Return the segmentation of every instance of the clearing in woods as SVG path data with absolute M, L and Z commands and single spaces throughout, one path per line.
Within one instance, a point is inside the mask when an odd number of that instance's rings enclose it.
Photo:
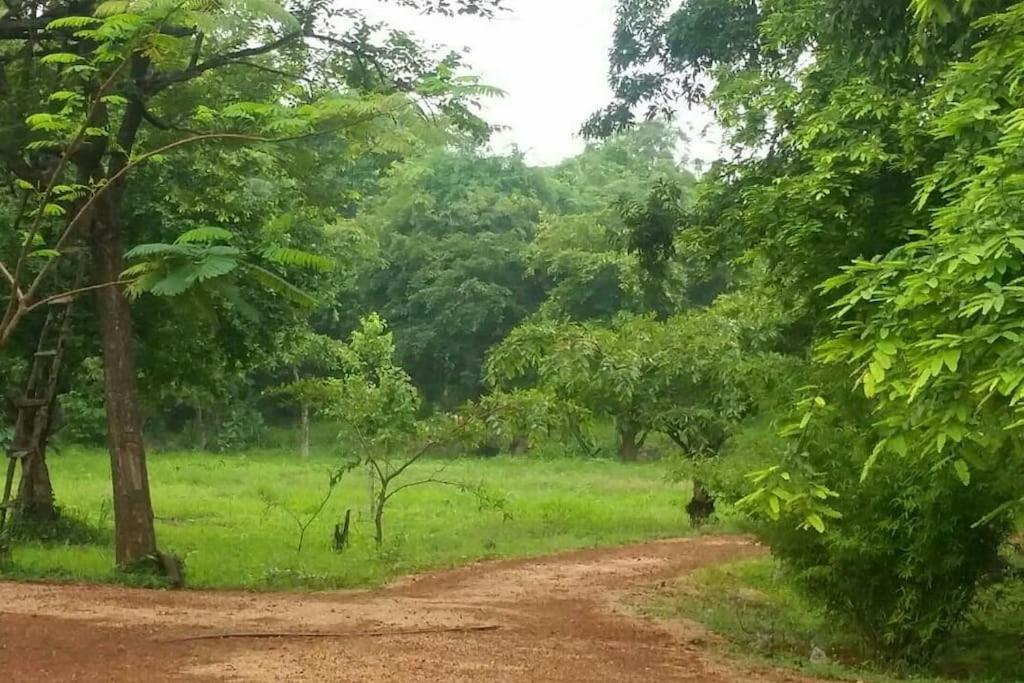
M 638 617 L 626 607 L 654 583 L 704 567 L 750 557 L 761 551 L 746 537 L 706 537 L 653 542 L 613 549 L 578 551 L 536 559 L 499 561 L 406 578 L 382 589 L 306 594 L 219 592 L 158 592 L 108 586 L 0 583 L 0 668 L 6 680 L 19 681 L 217 681 L 351 681 L 374 680 L 409 681 L 810 681 L 799 675 L 727 661 L 707 647 L 709 635 L 698 628 Z

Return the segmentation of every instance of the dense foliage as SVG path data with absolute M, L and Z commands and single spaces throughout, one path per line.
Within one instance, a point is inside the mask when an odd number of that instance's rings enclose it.
M 532 167 L 522 153 L 489 153 L 490 124 L 475 114 L 480 98 L 497 93 L 470 76 L 463 55 L 426 48 L 409 35 L 368 24 L 357 12 L 320 3 L 110 2 L 9 6 L 0 16 L 0 371 L 4 379 L 0 442 L 23 462 L 16 516 L 52 523 L 58 512 L 45 461 L 47 442 L 107 442 L 111 452 L 118 564 L 160 563 L 146 473 L 145 444 L 232 451 L 267 442 L 276 427 L 308 458 L 318 425 L 326 425 L 335 462 L 327 497 L 357 465 L 368 470 L 376 543 L 382 546 L 384 507 L 397 492 L 422 484 L 454 485 L 492 506 L 491 497 L 437 473 L 404 478 L 444 448 L 523 454 L 543 443 L 590 457 L 611 453 L 629 461 L 667 457 L 676 476 L 693 480 L 692 521 L 738 510 L 752 518 L 793 582 L 884 659 L 927 660 L 964 618 L 1012 533 L 1024 500 L 1024 4 L 1017 0 L 620 0 L 609 72 L 615 100 L 586 122 L 587 147 L 554 167 Z M 725 157 L 698 178 L 688 170 L 684 137 L 667 121 L 685 104 L 706 107 L 725 132 Z M 504 7 L 499 0 L 394 0 L 425 12 L 490 16 Z
M 680 223 L 678 239 L 731 271 L 740 287 L 751 263 L 763 264 L 776 282 L 778 293 L 802 312 L 784 334 L 789 350 L 813 352 L 819 367 L 796 365 L 807 397 L 776 412 L 780 437 L 737 438 L 736 444 L 759 445 L 767 455 L 746 486 L 730 480 L 742 507 L 764 521 L 763 533 L 806 590 L 857 629 L 877 654 L 895 658 L 926 659 L 966 613 L 980 579 L 990 569 L 1013 526 L 1012 507 L 1024 492 L 1024 473 L 1017 408 L 1020 393 L 1015 292 L 1021 259 L 1020 238 L 1020 76 L 1024 7 L 1020 2 L 899 2 L 815 0 L 757 3 L 740 0 L 693 0 L 668 13 L 668 3 L 622 1 L 612 63 L 616 102 L 589 121 L 588 131 L 600 134 L 630 126 L 638 113 L 669 113 L 681 97 L 710 106 L 725 131 L 734 157 L 717 165 L 701 184 L 695 204 Z M 747 429 L 763 433 L 764 418 Z

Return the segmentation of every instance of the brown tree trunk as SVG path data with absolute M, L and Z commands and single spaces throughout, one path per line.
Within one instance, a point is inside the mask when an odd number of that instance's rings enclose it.
M 636 426 L 629 422 L 624 422 L 619 424 L 618 429 L 619 440 L 618 451 L 622 460 L 633 462 L 639 460 L 640 450 L 642 444 L 639 439 L 639 431 Z
M 530 449 L 530 441 L 528 436 L 521 434 L 519 434 L 513 437 L 509 450 L 510 453 L 514 455 L 520 455 L 528 453 Z
M 126 567 L 151 560 L 156 556 L 157 547 L 152 506 L 150 496 L 137 384 L 132 321 L 128 302 L 121 287 L 113 286 L 98 289 L 97 294 L 104 367 L 104 389 L 113 485 L 116 550 L 116 559 L 119 566 Z M 118 281 L 123 270 L 122 248 L 115 202 L 106 197 L 98 202 L 91 218 L 91 247 L 96 283 Z
M 707 489 L 704 483 L 698 479 L 693 479 L 693 491 L 691 499 L 686 508 L 692 527 L 698 527 L 702 526 L 708 522 L 715 511 L 715 500 L 713 496 Z
M 310 457 L 310 412 L 308 403 L 303 402 L 300 411 L 300 419 L 301 457 L 305 459 Z
M 57 517 L 54 494 L 45 456 L 46 450 L 45 443 L 21 459 L 22 469 L 18 493 L 18 515 L 19 519 L 33 523 L 44 523 L 54 521 Z
M 197 402 L 195 406 L 196 415 L 195 419 L 198 441 L 199 450 L 204 451 L 207 449 L 209 442 L 208 430 L 203 407 L 201 403 Z
M 46 458 L 49 440 L 58 410 L 58 389 L 66 345 L 71 329 L 71 302 L 51 306 L 39 337 L 33 357 L 32 368 L 23 399 L 26 403 L 20 408 L 13 443 L 14 450 L 21 453 L 21 479 L 19 483 L 17 514 L 21 520 L 36 524 L 51 522 L 58 516 Z M 81 273 L 75 287 L 80 284 Z

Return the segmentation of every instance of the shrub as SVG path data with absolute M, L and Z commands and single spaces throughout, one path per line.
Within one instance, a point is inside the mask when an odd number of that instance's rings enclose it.
M 767 525 L 762 535 L 802 589 L 856 631 L 875 655 L 888 660 L 925 661 L 964 617 L 972 603 L 980 578 L 996 564 L 1000 547 L 1011 527 L 998 521 L 975 528 L 975 524 L 996 506 L 1002 487 L 997 476 L 988 481 L 974 481 L 969 488 L 951 477 L 939 482 L 926 473 L 903 470 L 897 461 L 863 485 L 842 486 L 837 506 L 844 518 L 830 523 L 824 534 L 783 523 Z M 851 479 L 859 484 L 856 472 Z
M 802 591 L 855 631 L 876 658 L 920 663 L 929 659 L 945 637 L 967 616 L 980 581 L 997 563 L 999 550 L 1014 526 L 1010 514 L 986 518 L 1003 503 L 1017 495 L 1023 478 L 1018 459 L 1004 457 L 997 468 L 975 469 L 967 485 L 949 468 L 936 468 L 911 456 L 878 458 L 867 477 L 863 474 L 875 440 L 870 414 L 856 397 L 835 396 L 815 403 L 819 408 L 811 421 L 801 420 L 801 429 L 769 445 L 760 427 L 753 438 L 766 447 L 765 460 L 781 464 L 762 480 L 759 500 L 777 499 L 752 509 L 750 496 L 739 506 L 756 510 L 760 535 Z M 794 492 L 801 489 L 819 492 L 806 497 L 821 512 L 809 512 Z

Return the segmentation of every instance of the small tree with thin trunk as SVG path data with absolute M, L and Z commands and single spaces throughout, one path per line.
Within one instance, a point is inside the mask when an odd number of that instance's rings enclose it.
M 275 352 L 266 363 L 268 371 L 283 373 L 284 382 L 269 392 L 289 400 L 298 406 L 299 414 L 299 449 L 302 458 L 309 458 L 311 453 L 310 434 L 312 417 L 330 406 L 335 394 L 331 380 L 343 374 L 346 363 L 346 348 L 343 342 L 314 332 L 304 325 L 297 325 L 283 332 L 275 341 Z
M 373 314 L 363 319 L 345 349 L 347 373 L 345 379 L 329 381 L 335 390 L 335 403 L 327 412 L 345 424 L 344 437 L 358 449 L 356 457 L 368 469 L 370 512 L 373 521 L 375 542 L 380 547 L 384 540 L 384 517 L 387 506 L 398 493 L 415 487 L 434 484 L 453 487 L 476 496 L 484 507 L 500 507 L 501 501 L 486 492 L 484 488 L 445 478 L 446 461 L 427 474 L 412 476 L 413 469 L 427 455 L 447 446 L 471 443 L 481 434 L 484 423 L 478 416 L 443 416 L 434 420 L 419 420 L 421 399 L 409 376 L 394 360 L 395 348 L 392 336 L 379 316 Z

